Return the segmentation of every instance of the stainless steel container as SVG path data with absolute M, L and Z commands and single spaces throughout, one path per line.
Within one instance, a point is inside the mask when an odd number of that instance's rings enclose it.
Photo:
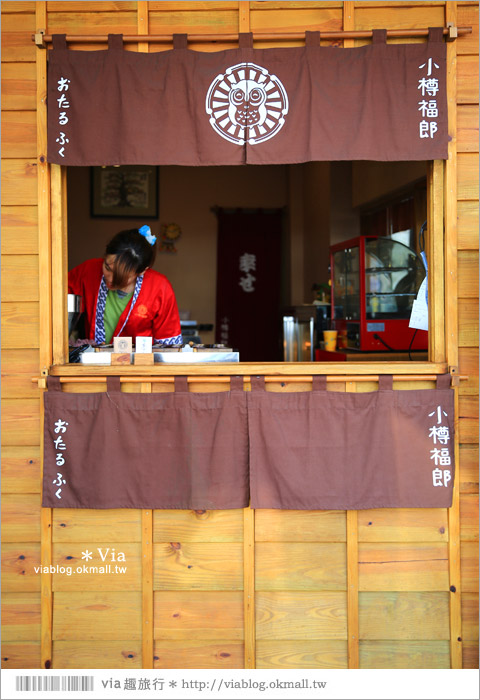
M 72 294 L 68 294 L 67 297 L 68 323 L 68 331 L 70 335 L 75 328 L 83 309 L 82 308 L 82 297 L 78 295 Z

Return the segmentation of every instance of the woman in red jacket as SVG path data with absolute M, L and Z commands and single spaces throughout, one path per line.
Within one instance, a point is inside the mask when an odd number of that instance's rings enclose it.
M 134 338 L 138 336 L 152 336 L 154 344 L 163 346 L 182 345 L 182 339 L 178 309 L 172 286 L 165 276 L 151 269 L 156 253 L 156 237 L 152 235 L 148 226 L 142 226 L 139 230 L 135 229 L 122 231 L 115 236 L 106 247 L 105 257 L 88 260 L 69 271 L 69 292 L 83 297 L 83 308 L 86 314 L 86 332 L 89 338 L 100 344 L 110 344 L 113 338 L 121 335 Z

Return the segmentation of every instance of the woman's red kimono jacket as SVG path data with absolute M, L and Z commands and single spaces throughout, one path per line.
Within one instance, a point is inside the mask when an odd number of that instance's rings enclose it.
M 176 300 L 171 284 L 165 276 L 155 270 L 147 269 L 142 277 L 138 277 L 132 299 L 121 315 L 113 335 L 130 337 L 143 336 L 152 336 L 154 344 L 175 345 L 182 343 L 180 320 Z M 86 313 L 86 331 L 89 339 L 93 339 L 98 343 L 110 342 L 108 338 L 106 342 L 103 318 L 108 290 L 103 279 L 102 258 L 96 258 L 84 262 L 70 271 L 68 288 L 69 292 L 83 297 L 83 309 Z

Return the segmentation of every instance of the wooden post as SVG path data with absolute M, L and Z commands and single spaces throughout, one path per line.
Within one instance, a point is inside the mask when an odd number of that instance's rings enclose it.
M 445 362 L 445 330 L 444 281 L 443 272 L 444 268 L 443 201 L 443 161 L 436 160 L 428 164 L 427 189 L 428 224 L 426 240 L 426 249 L 428 264 L 428 296 L 429 318 L 429 360 L 433 362 Z
M 346 511 L 347 561 L 347 630 L 348 638 L 347 642 L 348 656 L 348 669 L 359 668 L 359 608 L 358 589 L 359 585 L 358 564 L 358 513 L 356 510 Z M 350 382 L 346 388 L 353 392 L 356 392 L 356 382 Z
M 66 250 L 65 231 L 66 223 L 64 219 L 65 195 L 63 191 L 65 183 L 65 177 L 62 171 L 62 166 L 51 164 L 51 210 L 52 232 L 52 295 L 53 343 L 53 364 L 64 364 L 68 357 L 68 330 L 66 300 L 66 291 L 67 287 L 65 274 L 66 266 Z
M 343 29 L 346 31 L 354 30 L 355 28 L 354 14 L 355 8 L 355 2 L 352 0 L 345 0 L 343 3 Z M 355 45 L 355 39 L 344 39 L 343 44 L 344 48 L 353 48 Z
M 38 203 L 39 307 L 39 368 L 41 372 L 47 371 L 52 362 L 51 265 L 50 189 L 50 168 L 46 161 L 47 149 L 47 111 L 46 104 L 47 82 L 47 54 L 46 50 L 36 49 L 36 111 L 37 133 Z M 40 594 L 41 616 L 40 650 L 41 668 L 52 668 L 52 631 L 53 609 L 52 574 L 42 573 L 40 579 Z M 41 508 L 41 516 L 40 549 L 41 565 L 50 567 L 52 560 L 52 512 L 50 508 Z M 47 18 L 46 1 L 35 3 L 36 32 L 47 30 Z M 43 399 L 40 403 L 40 436 L 41 472 L 43 477 L 43 430 L 44 418 Z
M 142 513 L 142 668 L 153 668 L 154 644 L 154 617 L 153 594 L 153 511 L 144 509 Z M 137 4 L 137 27 L 139 35 L 148 35 L 149 31 L 148 1 L 140 0 Z M 140 393 L 151 393 L 152 387 L 151 382 L 141 382 Z M 137 51 L 148 53 L 150 48 L 148 42 L 139 42 Z
M 244 527 L 243 531 L 244 537 L 244 632 L 245 638 L 244 645 L 244 650 L 245 668 L 253 670 L 256 666 L 256 652 L 255 641 L 256 637 L 255 622 L 255 530 L 254 521 L 255 513 L 253 509 L 249 507 L 244 509 Z
M 153 668 L 154 642 L 154 630 L 153 587 L 153 514 L 152 510 L 142 510 L 142 668 L 149 669 Z
M 238 4 L 239 16 L 239 25 L 238 31 L 242 33 L 246 33 L 250 32 L 250 2 L 245 0 L 239 0 Z
M 456 78 L 457 58 L 457 42 L 447 42 L 447 91 L 449 135 L 451 139 L 448 145 L 448 159 L 445 163 L 444 211 L 445 227 L 445 294 L 446 298 L 445 313 L 446 357 L 449 367 L 458 367 L 458 331 L 457 248 L 457 86 Z M 455 414 L 456 418 L 454 447 L 456 470 L 451 507 L 448 511 L 449 533 L 448 547 L 449 551 L 450 617 L 450 646 L 451 668 L 458 669 L 463 667 L 462 650 L 461 572 L 460 539 L 459 449 L 458 426 L 458 386 L 455 390 Z M 457 23 L 457 2 L 445 2 L 445 17 L 446 25 L 452 21 L 455 27 Z

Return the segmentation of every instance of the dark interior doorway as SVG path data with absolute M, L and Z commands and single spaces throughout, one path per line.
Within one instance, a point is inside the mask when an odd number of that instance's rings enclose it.
M 256 210 L 242 209 L 217 209 L 218 224 L 216 317 L 216 341 L 240 351 L 240 361 L 276 362 L 282 360 L 280 315 L 281 289 L 283 209 Z

